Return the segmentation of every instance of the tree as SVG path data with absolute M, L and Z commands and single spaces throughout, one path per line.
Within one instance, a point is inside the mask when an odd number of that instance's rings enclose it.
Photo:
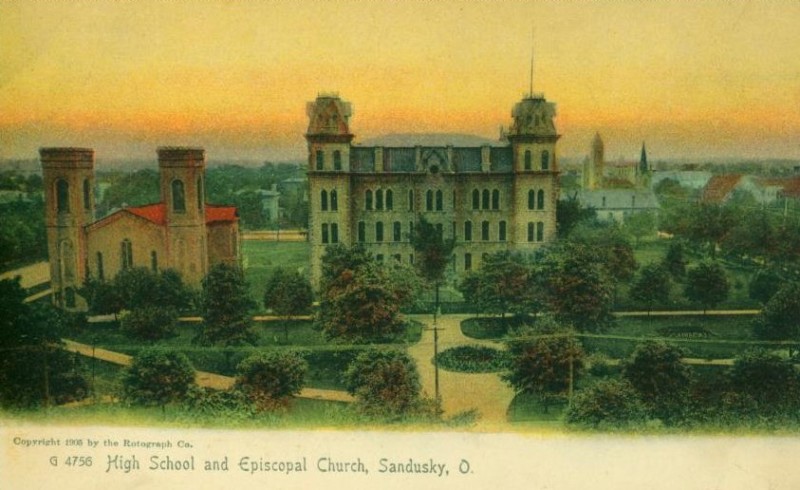
M 145 306 L 131 311 L 121 318 L 120 323 L 120 327 L 123 332 L 132 337 L 147 341 L 155 341 L 171 337 L 177 335 L 176 328 L 178 317 L 178 313 L 174 308 L 167 306 L 162 308 L 149 306 Z
M 735 392 L 748 397 L 754 401 L 759 412 L 763 414 L 771 414 L 785 412 L 789 410 L 797 410 L 800 397 L 800 384 L 797 373 L 793 365 L 773 353 L 759 349 L 747 352 L 735 359 L 733 365 L 728 372 L 731 387 Z
M 123 380 L 123 392 L 125 399 L 134 404 L 164 406 L 169 403 L 182 400 L 195 384 L 195 370 L 185 355 L 179 352 L 150 348 L 142 351 L 134 357 L 132 363 L 126 371 Z
M 689 386 L 692 379 L 692 373 L 690 367 L 680 362 L 684 352 L 676 347 L 660 342 L 648 341 L 638 345 L 632 354 L 623 364 L 623 376 L 634 388 L 653 415 L 667 422 L 676 420 L 682 417 L 688 404 Z
M 670 274 L 662 264 L 653 263 L 642 268 L 637 279 L 631 287 L 630 294 L 632 299 L 646 305 L 649 316 L 654 304 L 664 304 L 669 300 L 670 288 Z
M 167 307 L 180 311 L 189 307 L 192 302 L 193 293 L 183 282 L 179 273 L 171 269 L 155 272 L 145 266 L 122 270 L 110 281 L 106 282 L 92 277 L 88 278 L 80 294 L 86 298 L 91 312 L 99 314 L 116 313 L 122 310 L 133 310 L 146 307 L 154 308 L 159 307 Z
M 701 305 L 705 314 L 708 309 L 713 307 L 725 300 L 728 296 L 730 287 L 723 267 L 715 262 L 703 262 L 688 270 L 684 294 L 687 299 Z
M 611 380 L 603 380 L 577 393 L 573 402 L 566 412 L 566 420 L 568 424 L 596 427 L 601 426 L 624 427 L 644 422 L 646 418 L 646 410 L 637 393 L 627 381 L 613 379 Z
M 411 244 L 415 251 L 416 255 L 415 265 L 422 277 L 435 287 L 435 315 L 439 308 L 439 290 L 447 266 L 450 262 L 455 243 L 454 239 L 448 240 L 444 239 L 442 228 L 428 222 L 424 216 L 420 216 L 412 234 L 410 238 Z
M 72 320 L 72 314 L 59 310 L 48 304 L 33 304 L 24 302 L 27 294 L 20 284 L 20 277 L 0 280 L 0 366 L 0 405 L 10 407 L 30 407 L 79 400 L 88 395 L 89 388 L 77 356 L 64 351 L 62 337 Z
M 483 313 L 494 313 L 503 316 L 509 312 L 523 315 L 532 312 L 538 312 L 543 301 L 541 297 L 542 290 L 536 279 L 541 276 L 534 273 L 532 265 L 527 263 L 521 255 L 504 251 L 490 254 L 485 257 L 479 270 L 468 273 L 459 285 L 459 289 L 462 293 L 466 302 L 474 306 Z
M 271 352 L 256 354 L 247 358 L 240 363 L 237 369 L 236 387 L 244 392 L 260 409 L 269 410 L 287 405 L 291 397 L 300 393 L 304 384 L 304 379 L 308 369 L 308 364 L 298 352 L 278 351 Z
M 782 278 L 772 269 L 762 269 L 755 274 L 748 285 L 748 294 L 750 298 L 760 302 L 762 305 L 766 305 L 769 301 L 781 288 L 783 284 Z
M 202 282 L 202 299 L 201 308 L 204 321 L 203 326 L 195 340 L 202 345 L 219 344 L 227 346 L 239 346 L 247 344 L 254 345 L 258 337 L 253 329 L 251 313 L 256 303 L 250 298 L 247 284 L 243 272 L 238 266 L 219 263 L 213 266 Z
M 629 281 L 633 277 L 638 266 L 636 262 L 632 247 L 628 239 L 616 223 L 598 223 L 576 227 L 569 238 L 569 242 L 577 245 L 582 248 L 581 252 L 592 256 L 592 260 L 605 267 L 607 274 L 617 282 Z
M 392 416 L 397 417 L 419 409 L 421 386 L 419 375 L 413 360 L 406 353 L 396 350 L 372 349 L 361 352 L 350 364 L 344 375 L 345 384 L 349 393 L 356 397 L 361 410 L 370 415 Z
M 686 273 L 686 261 L 684 257 L 684 248 L 682 242 L 678 241 L 671 241 L 663 262 L 664 267 L 665 267 L 676 281 L 679 281 L 683 279 Z
M 313 295 L 311 285 L 307 278 L 296 271 L 289 271 L 278 267 L 267 280 L 264 295 L 264 306 L 272 311 L 277 315 L 284 317 L 284 328 L 285 338 L 288 343 L 288 323 L 292 317 L 310 312 L 313 300 Z
M 779 340 L 800 341 L 800 283 L 790 282 L 784 285 L 766 304 L 760 315 L 754 323 L 754 332 L 758 338 L 766 340 Z M 790 345 L 788 354 L 792 356 L 792 349 Z
M 557 201 L 556 213 L 557 231 L 559 237 L 568 237 L 576 225 L 585 222 L 590 222 L 596 220 L 596 211 L 593 207 L 586 208 L 582 207 L 580 202 L 575 195 Z
M 634 238 L 637 246 L 642 238 L 655 235 L 657 228 L 656 224 L 657 222 L 656 215 L 651 211 L 640 211 L 632 214 L 625 218 L 623 227 L 625 231 L 631 234 Z
M 612 321 L 611 309 L 613 301 L 614 282 L 603 265 L 598 263 L 594 254 L 588 246 L 576 244 L 565 244 L 563 247 L 553 247 L 543 259 L 543 272 L 545 279 L 548 307 L 562 323 L 573 325 L 580 331 L 596 332 L 605 329 Z
M 584 367 L 584 352 L 579 341 L 569 330 L 554 323 L 539 321 L 535 330 L 527 331 L 519 337 L 509 341 L 506 347 L 510 361 L 510 371 L 502 377 L 506 382 L 518 392 L 538 395 L 542 401 L 547 412 L 551 396 L 564 396 L 581 373 Z
M 361 247 L 332 246 L 327 249 L 322 261 L 321 300 L 316 322 L 327 338 L 359 343 L 385 342 L 393 339 L 403 331 L 405 324 L 399 308 L 411 294 L 406 289 L 408 282 L 392 283 L 391 269 L 380 265 Z

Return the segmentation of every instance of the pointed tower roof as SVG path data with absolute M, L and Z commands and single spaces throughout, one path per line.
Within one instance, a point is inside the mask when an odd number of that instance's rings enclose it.
M 592 141 L 592 149 L 596 151 L 599 150 L 603 150 L 604 148 L 604 144 L 600 135 L 597 131 Z
M 649 171 L 649 165 L 647 160 L 647 156 L 646 149 L 644 141 L 642 145 L 640 160 L 639 165 L 639 171 L 643 173 L 645 173 Z

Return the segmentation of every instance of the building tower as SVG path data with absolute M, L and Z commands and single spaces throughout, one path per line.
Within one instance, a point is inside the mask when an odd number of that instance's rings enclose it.
M 511 220 L 512 238 L 518 247 L 531 246 L 547 237 L 556 236 L 555 220 L 549 219 L 558 199 L 558 163 L 556 151 L 556 144 L 559 138 L 554 123 L 556 113 L 555 104 L 547 101 L 543 95 L 531 93 L 515 105 L 512 111 L 513 123 L 507 134 L 507 138 L 512 147 L 514 180 L 513 189 L 513 199 L 514 205 Z M 531 235 L 537 237 L 531 241 Z
M 85 308 L 85 302 L 77 295 L 77 291 L 84 283 L 87 272 L 84 258 L 86 257 L 86 239 L 83 227 L 93 221 L 95 204 L 94 195 L 94 150 L 84 148 L 40 148 L 40 154 L 45 192 L 45 219 L 50 260 L 50 273 L 54 304 L 69 309 L 78 309 Z
M 157 149 L 160 175 L 160 195 L 166 209 L 166 240 L 168 263 L 180 272 L 185 282 L 191 284 L 198 284 L 208 271 L 207 236 L 205 214 L 205 154 L 203 149 L 195 148 L 163 147 Z
M 645 188 L 649 187 L 651 178 L 651 174 L 646 152 L 645 143 L 643 142 L 641 151 L 640 160 L 637 169 L 637 186 L 641 188 Z
M 308 144 L 309 204 L 311 211 L 309 215 L 309 232 L 311 240 L 312 267 L 311 274 L 312 284 L 319 284 L 321 273 L 320 263 L 327 244 L 343 243 L 349 246 L 352 242 L 352 233 L 350 165 L 350 144 L 354 136 L 349 130 L 349 119 L 352 114 L 351 105 L 339 98 L 338 94 L 319 94 L 315 101 L 307 103 L 307 115 L 309 119 L 309 125 L 305 136 Z
M 596 189 L 602 187 L 602 183 L 604 178 L 604 144 L 599 133 L 596 133 L 593 139 L 591 149 L 591 158 L 584 165 L 584 175 L 583 177 L 584 189 Z

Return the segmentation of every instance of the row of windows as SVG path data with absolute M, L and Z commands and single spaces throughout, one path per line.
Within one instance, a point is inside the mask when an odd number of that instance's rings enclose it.
M 321 231 L 322 233 L 321 240 L 323 244 L 334 243 L 332 244 L 339 243 L 338 223 L 323 223 L 321 226 Z
M 315 151 L 315 170 L 324 170 L 324 163 L 325 159 L 324 152 L 320 150 Z M 341 153 L 338 149 L 333 152 L 333 169 L 338 171 L 342 169 L 342 160 Z
M 550 155 L 548 150 L 542 151 L 540 156 L 541 170 L 548 170 L 549 168 Z M 524 156 L 524 170 L 532 170 L 532 153 L 530 150 L 526 150 Z
M 69 195 L 69 183 L 63 179 L 58 179 L 56 182 L 56 210 L 60 213 L 66 213 L 70 212 Z M 89 179 L 85 179 L 83 182 L 83 204 L 85 210 L 91 210 L 91 185 Z
M 544 242 L 544 222 L 528 222 L 527 227 L 527 242 Z M 323 244 L 339 242 L 338 223 L 322 223 L 321 228 Z M 386 239 L 384 222 L 379 221 L 374 224 L 374 242 L 382 242 Z M 398 221 L 394 221 L 391 228 L 391 237 L 393 242 L 402 242 L 402 224 Z M 358 242 L 363 243 L 367 241 L 367 227 L 365 221 L 359 221 L 357 227 L 357 236 Z M 499 221 L 497 229 L 497 239 L 502 242 L 507 240 L 507 221 Z M 489 241 L 491 234 L 491 225 L 489 221 L 481 221 L 481 241 Z M 473 240 L 473 223 L 467 220 L 464 224 L 464 241 L 469 242 Z M 414 222 L 408 222 L 409 236 L 414 233 Z M 436 224 L 438 231 L 442 234 L 442 224 Z M 455 223 L 453 223 L 453 231 L 455 236 Z
M 130 239 L 124 239 L 120 244 L 120 259 L 121 267 L 124 271 L 134 267 L 132 243 Z M 96 252 L 96 268 L 98 279 L 103 280 L 105 279 L 105 274 L 104 261 L 102 252 Z M 150 264 L 151 268 L 154 272 L 158 272 L 158 257 L 156 251 L 150 251 Z
M 490 191 L 484 188 L 482 192 L 475 188 L 472 192 L 472 209 L 475 210 L 481 209 L 486 210 L 492 209 L 493 210 L 500 210 L 500 191 L 496 189 Z
M 528 209 L 531 210 L 536 210 L 534 209 L 543 210 L 545 207 L 545 194 L 544 190 L 539 190 L 538 193 L 533 190 L 528 190 Z
M 325 189 L 321 191 L 320 205 L 322 211 L 326 211 L 330 208 L 331 211 L 338 211 L 338 197 L 337 192 L 334 188 L 329 194 Z
M 393 210 L 394 202 L 394 197 L 393 192 L 390 188 L 386 190 L 378 189 L 374 191 L 368 189 L 365 193 L 365 210 L 372 210 Z
M 544 223 L 540 221 L 535 223 L 533 222 L 528 222 L 527 227 L 527 242 L 540 242 L 544 241 Z

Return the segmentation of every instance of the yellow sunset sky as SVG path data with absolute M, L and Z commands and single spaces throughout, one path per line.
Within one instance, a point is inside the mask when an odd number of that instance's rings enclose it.
M 41 146 L 86 146 L 96 148 L 98 158 L 153 158 L 159 145 L 198 145 L 206 148 L 210 159 L 302 159 L 305 155 L 306 103 L 320 92 L 337 92 L 355 106 L 351 127 L 359 140 L 390 133 L 453 132 L 497 138 L 499 126 L 509 124 L 512 105 L 528 91 L 532 35 L 535 48 L 534 90 L 557 104 L 561 156 L 578 157 L 587 153 L 594 132 L 599 131 L 605 139 L 607 159 L 636 158 L 644 140 L 652 159 L 688 157 L 800 158 L 800 1 L 487 1 L 178 1 L 0 1 L 0 158 L 34 158 Z

